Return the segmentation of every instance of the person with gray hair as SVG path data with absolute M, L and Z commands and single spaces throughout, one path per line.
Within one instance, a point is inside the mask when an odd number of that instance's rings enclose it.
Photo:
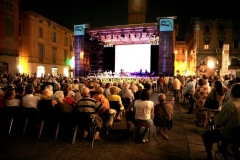
M 119 92 L 119 96 L 122 98 L 129 98 L 131 102 L 132 101 L 134 100 L 134 96 L 133 92 L 129 89 L 130 85 L 131 84 L 126 83 L 123 85 L 123 89 Z M 128 108 L 128 106 L 123 106 L 126 108 Z
M 73 107 L 70 105 L 66 103 L 65 103 L 64 99 L 64 95 L 63 91 L 56 91 L 53 95 L 52 100 L 55 101 L 51 103 L 53 104 L 55 110 L 61 112 L 65 112 L 72 113 L 73 111 Z
M 204 159 L 209 160 L 213 159 L 212 154 L 212 147 L 213 143 L 217 143 L 217 142 L 221 141 L 221 144 L 219 148 L 219 152 L 223 154 L 226 151 L 229 141 L 231 142 L 240 141 L 239 139 L 239 135 L 236 135 L 235 131 L 234 130 L 235 128 L 239 128 L 240 124 L 240 84 L 238 83 L 232 85 L 231 93 L 230 93 L 232 98 L 228 102 L 224 104 L 221 111 L 217 114 L 215 122 L 216 126 L 221 129 L 211 130 L 209 130 L 203 133 L 201 137 L 202 137 L 207 154 L 207 158 Z M 238 158 L 235 159 L 239 159 L 239 156 Z

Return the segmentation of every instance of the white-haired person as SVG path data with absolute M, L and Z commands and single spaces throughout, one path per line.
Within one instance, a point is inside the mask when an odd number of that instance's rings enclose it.
M 61 112 L 65 112 L 72 113 L 73 111 L 73 107 L 70 105 L 66 103 L 65 104 L 64 97 L 64 92 L 62 91 L 57 91 L 53 94 L 52 98 L 53 102 L 52 102 L 54 106 L 54 110 Z

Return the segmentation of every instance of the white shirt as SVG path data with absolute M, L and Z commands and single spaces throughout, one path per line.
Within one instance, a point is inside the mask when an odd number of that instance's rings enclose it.
M 152 111 L 154 107 L 154 103 L 151 101 L 147 101 L 137 100 L 134 102 L 135 112 L 135 119 L 148 120 L 151 118 L 151 111 Z
M 28 108 L 37 108 L 37 105 L 40 100 L 41 99 L 37 96 L 32 95 L 34 94 L 26 94 L 26 95 L 22 97 L 22 106 Z
M 6 102 L 6 107 L 11 107 L 20 106 L 21 100 L 17 99 L 14 99 L 10 100 L 6 100 L 6 101 L 5 104 Z

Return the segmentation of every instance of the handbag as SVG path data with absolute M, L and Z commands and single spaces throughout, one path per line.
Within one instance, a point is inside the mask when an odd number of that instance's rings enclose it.
M 212 98 L 205 101 L 205 106 L 204 104 L 205 108 L 212 109 L 218 109 L 219 107 L 219 103 L 216 99 L 216 94 L 217 93 L 213 92 L 213 97 Z
M 166 119 L 166 127 L 169 131 L 170 130 L 172 129 L 173 123 L 172 119 Z M 162 103 L 160 103 L 160 107 L 161 106 L 163 110 L 166 115 L 167 116 L 168 116 L 166 111 Z

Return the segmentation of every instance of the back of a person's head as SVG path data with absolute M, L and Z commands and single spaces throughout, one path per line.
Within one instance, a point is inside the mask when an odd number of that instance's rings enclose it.
M 130 85 L 127 83 L 125 83 L 123 87 L 125 89 L 129 89 Z
M 63 91 L 64 95 L 65 98 L 68 94 L 69 90 L 67 87 L 63 87 L 61 90 Z
M 103 94 L 103 88 L 101 87 L 97 87 L 95 91 L 96 94 Z
M 25 89 L 25 93 L 28 94 L 32 94 L 34 92 L 34 88 L 32 84 L 27 84 L 29 85 L 26 85 Z
M 58 102 L 62 103 L 64 99 L 64 96 L 63 91 L 57 91 L 53 94 L 53 98 L 52 99 L 57 101 Z
M 114 86 L 113 85 L 110 89 L 110 93 L 113 94 L 117 94 L 117 88 Z
M 149 100 L 150 98 L 150 94 L 149 89 L 142 89 L 140 97 L 141 100 Z
M 240 98 L 240 84 L 238 83 L 236 83 L 232 85 L 231 94 L 233 97 L 234 98 Z
M 43 91 L 43 98 L 46 99 L 51 99 L 53 94 L 53 91 L 51 89 L 47 88 L 46 87 Z
M 163 93 L 160 93 L 158 96 L 158 101 L 160 102 L 164 102 L 166 97 Z
M 9 99 L 10 97 L 11 96 L 12 96 L 15 91 L 13 88 L 10 88 L 6 90 L 5 93 L 4 97 L 5 99 Z

